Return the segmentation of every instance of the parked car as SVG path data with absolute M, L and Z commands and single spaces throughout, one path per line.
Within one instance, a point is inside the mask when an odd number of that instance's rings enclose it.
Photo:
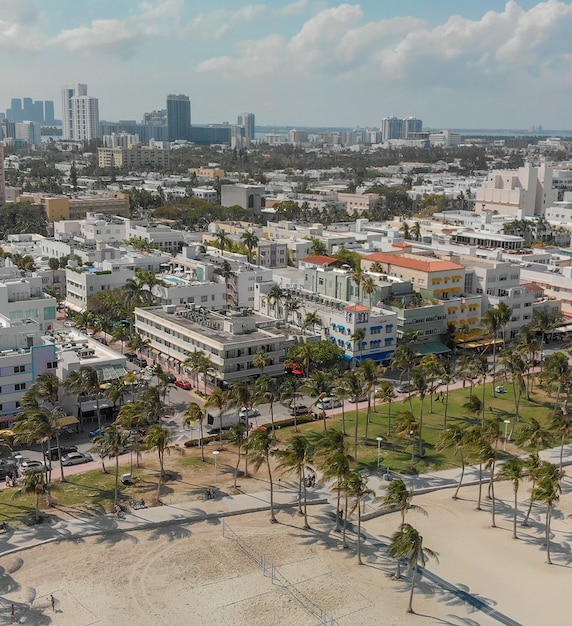
M 105 427 L 104 426 L 101 430 L 101 432 L 99 428 L 94 429 L 90 431 L 89 432 L 90 437 L 93 438 L 97 437 L 105 431 Z
M 59 461 L 59 452 L 57 447 L 52 447 L 49 451 L 45 453 L 46 460 L 53 461 Z M 60 446 L 62 457 L 67 454 L 73 452 L 77 452 L 78 450 L 77 446 Z
M 290 415 L 295 416 L 306 415 L 310 412 L 309 411 L 308 407 L 305 405 L 298 405 L 294 406 L 290 406 L 289 409 Z
M 67 327 L 72 328 L 76 326 L 75 322 L 71 321 L 66 321 L 65 323 L 64 321 L 64 326 Z
M 133 362 L 138 358 L 136 353 L 128 352 L 123 355 L 127 358 L 128 361 Z
M 36 472 L 45 472 L 47 468 L 43 462 L 34 460 L 25 460 L 20 463 L 21 472 L 25 473 Z
M 187 380 L 176 380 L 174 384 L 178 387 L 182 389 L 188 390 L 192 389 L 192 384 Z
M 397 384 L 395 388 L 398 393 L 407 393 L 412 390 L 411 389 L 411 385 L 407 383 L 399 383 L 401 384 Z
M 105 338 L 101 337 L 96 337 L 95 340 L 102 344 L 107 346 L 108 344 L 107 340 Z
M 4 480 L 7 476 L 11 476 L 17 469 L 17 465 L 15 460 L 11 458 L 7 458 L 3 459 L 0 459 L 0 479 Z
M 344 405 L 342 401 L 332 397 L 325 397 L 316 404 L 316 408 L 321 411 L 328 410 L 340 407 Z
M 169 383 L 174 384 L 172 383 L 176 383 L 176 378 L 174 374 L 168 373 L 167 375 L 167 379 Z
M 142 368 L 144 368 L 147 366 L 147 362 L 145 359 L 136 357 L 132 362 L 136 365 Z
M 500 385 L 495 387 L 495 392 L 500 394 L 504 394 L 507 393 L 507 392 L 504 386 L 502 385 Z
M 367 401 L 368 397 L 366 394 L 361 394 L 363 395 L 358 396 L 357 401 L 358 403 Z M 351 397 L 347 399 L 350 401 L 348 402 L 354 403 L 356 402 L 356 398 L 355 397 Z
M 68 466 L 87 463 L 93 461 L 93 458 L 90 454 L 78 452 L 72 452 L 62 457 L 62 463 L 64 466 Z
M 257 408 L 252 408 L 248 409 L 244 407 L 242 407 L 239 412 L 240 419 L 241 418 L 251 418 L 260 416 L 260 412 Z

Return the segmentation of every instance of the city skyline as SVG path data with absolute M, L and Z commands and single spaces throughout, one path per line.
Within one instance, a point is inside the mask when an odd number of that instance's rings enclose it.
M 169 93 L 187 93 L 192 103 L 193 123 L 234 121 L 238 111 L 254 111 L 259 125 L 379 127 L 383 116 L 419 116 L 428 127 L 471 128 L 527 128 L 540 125 L 548 129 L 568 129 L 568 85 L 572 67 L 568 52 L 568 33 L 572 24 L 572 3 L 555 0 L 483 1 L 464 6 L 453 0 L 436 0 L 430 4 L 419 0 L 347 3 L 324 0 L 278 0 L 267 5 L 223 0 L 214 1 L 153 0 L 136 5 L 115 3 L 105 0 L 87 4 L 61 0 L 51 12 L 38 0 L 22 0 L 17 3 L 1 0 L 0 45 L 10 52 L 10 70 L 5 77 L 0 111 L 10 107 L 10 98 L 32 96 L 58 103 L 61 84 L 87 83 L 98 96 L 101 120 L 141 119 L 144 112 L 162 108 Z

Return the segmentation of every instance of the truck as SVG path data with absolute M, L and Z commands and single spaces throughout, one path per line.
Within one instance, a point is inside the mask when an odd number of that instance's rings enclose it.
M 207 434 L 218 434 L 222 427 L 222 431 L 229 430 L 232 425 L 240 423 L 244 424 L 246 427 L 248 424 L 248 420 L 246 416 L 239 413 L 239 412 L 234 411 L 232 412 L 223 413 L 222 416 L 207 414 L 206 428 Z

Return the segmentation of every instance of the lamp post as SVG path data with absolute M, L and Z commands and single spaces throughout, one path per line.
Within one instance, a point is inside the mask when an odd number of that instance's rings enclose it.
M 377 438 L 376 436 L 377 444 L 377 470 L 379 470 L 380 466 L 381 445 L 381 444 L 383 440 L 383 437 L 379 436 Z
M 216 450 L 211 454 L 213 454 L 215 463 L 215 487 L 217 484 L 217 462 L 218 456 L 220 453 L 220 451 Z
M 506 451 L 506 447 L 508 432 L 508 425 L 510 424 L 510 420 L 509 419 L 505 419 L 504 422 L 505 426 L 504 443 L 504 451 Z

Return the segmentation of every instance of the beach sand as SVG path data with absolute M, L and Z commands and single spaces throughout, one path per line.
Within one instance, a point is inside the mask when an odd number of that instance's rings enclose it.
M 221 520 L 94 537 L 45 545 L 0 558 L 0 622 L 10 623 L 10 605 L 15 604 L 17 623 L 86 626 L 90 624 L 149 625 L 159 624 L 290 625 L 372 625 L 447 624 L 473 626 L 501 623 L 423 576 L 414 597 L 415 615 L 406 614 L 410 576 L 394 581 L 395 562 L 386 556 L 384 547 L 401 519 L 397 513 L 382 516 L 364 523 L 363 566 L 357 564 L 354 533 L 348 533 L 350 549 L 342 550 L 340 534 L 334 533 L 331 507 L 309 507 L 311 531 L 302 529 L 303 518 L 295 512 L 278 512 L 279 524 L 270 524 L 267 512 L 233 517 L 226 520 L 227 533 L 223 537 Z M 568 623 L 566 594 L 572 581 L 572 528 L 569 516 L 572 511 L 572 495 L 564 494 L 553 519 L 553 567 L 546 564 L 543 542 L 544 507 L 536 506 L 530 528 L 518 527 L 520 540 L 512 539 L 512 485 L 497 484 L 497 528 L 491 528 L 490 501 L 483 499 L 483 512 L 475 511 L 477 487 L 461 488 L 461 499 L 453 502 L 451 489 L 415 497 L 414 502 L 426 510 L 428 517 L 411 510 L 406 519 L 423 533 L 425 545 L 439 553 L 439 564 L 431 560 L 427 567 L 434 574 L 477 600 L 482 600 L 517 624 L 538 625 Z M 518 496 L 524 511 L 529 485 L 524 483 Z M 321 610 L 337 620 L 323 622 Z M 54 594 L 56 613 L 52 612 L 49 595 Z M 259 558 L 266 555 L 266 576 Z M 565 481 L 564 492 L 572 490 L 572 483 Z M 275 581 L 270 576 L 275 563 Z

